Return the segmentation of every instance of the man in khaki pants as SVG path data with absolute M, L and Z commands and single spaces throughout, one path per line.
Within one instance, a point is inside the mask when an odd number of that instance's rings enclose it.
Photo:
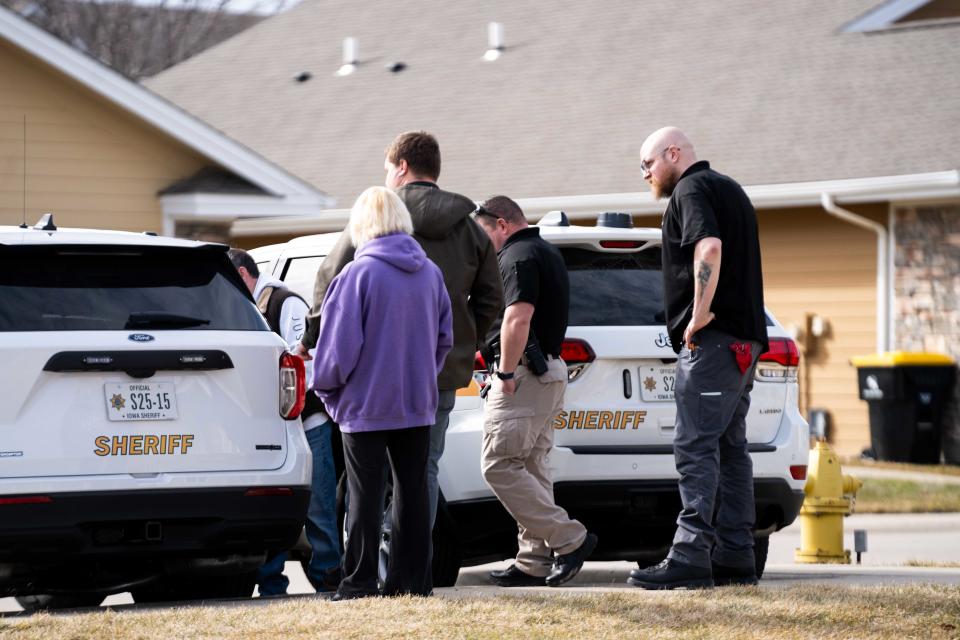
M 562 408 L 568 369 L 559 354 L 567 325 L 569 298 L 569 283 L 565 264 L 558 250 L 540 238 L 539 229 L 529 227 L 519 205 L 505 196 L 494 196 L 477 208 L 476 218 L 498 252 L 498 260 L 504 287 L 505 310 L 501 321 L 488 336 L 488 345 L 496 343 L 499 356 L 485 408 L 482 468 L 486 482 L 518 524 L 519 552 L 514 563 L 507 570 L 490 572 L 491 581 L 499 586 L 561 585 L 574 577 L 597 544 L 597 537 L 556 505 L 546 457 L 553 445 L 553 421 Z

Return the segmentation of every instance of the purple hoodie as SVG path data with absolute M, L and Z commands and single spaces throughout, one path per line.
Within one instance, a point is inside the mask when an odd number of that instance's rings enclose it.
M 347 433 L 407 428 L 434 424 L 438 400 L 437 376 L 453 343 L 451 307 L 441 272 L 409 234 L 397 233 L 370 240 L 357 250 L 355 257 L 332 282 L 323 301 L 312 388 L 317 392 L 332 418 Z

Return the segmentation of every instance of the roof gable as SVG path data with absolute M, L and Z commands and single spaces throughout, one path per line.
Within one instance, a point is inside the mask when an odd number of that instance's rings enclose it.
M 272 195 L 287 200 L 294 200 L 301 206 L 311 205 L 317 209 L 329 206 L 333 201 L 317 189 L 142 86 L 131 81 L 91 57 L 59 40 L 8 10 L 0 6 L 0 37 L 83 85 L 91 91 L 137 116 L 181 143 L 229 170 Z

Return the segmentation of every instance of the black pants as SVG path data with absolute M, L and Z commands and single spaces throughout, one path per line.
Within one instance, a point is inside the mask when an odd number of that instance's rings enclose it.
M 347 537 L 344 559 L 344 578 L 338 590 L 345 595 L 374 595 L 378 593 L 377 584 L 380 535 L 386 478 L 384 469 L 388 456 L 393 475 L 393 517 L 390 552 L 386 579 L 382 589 L 382 595 L 410 594 L 427 596 L 432 590 L 430 514 L 427 481 L 427 463 L 429 452 L 430 426 L 359 433 L 342 433 L 348 493 Z

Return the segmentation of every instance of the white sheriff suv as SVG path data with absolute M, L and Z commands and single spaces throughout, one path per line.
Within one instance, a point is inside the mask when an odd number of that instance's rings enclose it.
M 309 499 L 311 466 L 309 450 L 298 419 L 305 380 L 302 360 L 286 354 L 284 342 L 269 329 L 221 245 L 157 237 L 150 234 L 56 228 L 49 214 L 34 227 L 0 227 L 0 377 L 4 383 L 0 405 L 0 596 L 15 596 L 25 608 L 94 605 L 109 593 L 131 591 L 138 601 L 251 595 L 257 569 L 269 552 L 290 547 L 300 534 Z
M 665 329 L 659 228 L 632 228 L 627 214 L 601 214 L 596 227 L 571 226 L 562 212 L 551 212 L 538 225 L 542 237 L 559 248 L 569 269 L 571 292 L 569 325 L 561 354 L 570 371 L 563 411 L 555 421 L 555 446 L 549 457 L 557 502 L 600 537 L 592 560 L 635 560 L 644 567 L 662 559 L 669 548 L 681 507 L 672 444 L 675 425 L 674 389 L 676 358 Z M 797 408 L 799 351 L 787 333 L 768 313 L 770 348 L 757 365 L 746 429 L 754 465 L 756 514 L 756 563 L 759 576 L 765 566 L 769 535 L 793 522 L 802 504 L 809 447 L 809 428 Z M 471 386 L 459 390 L 440 464 L 441 499 L 434 536 L 434 576 L 437 587 L 454 584 L 460 567 L 504 559 L 516 553 L 516 525 L 481 478 L 480 459 L 484 402 L 479 393 L 487 374 L 479 364 Z M 261 269 L 283 280 L 310 302 L 317 268 L 340 234 L 333 233 L 296 238 L 285 244 L 265 246 L 251 252 Z M 389 372 L 385 372 L 384 387 L 390 388 Z

